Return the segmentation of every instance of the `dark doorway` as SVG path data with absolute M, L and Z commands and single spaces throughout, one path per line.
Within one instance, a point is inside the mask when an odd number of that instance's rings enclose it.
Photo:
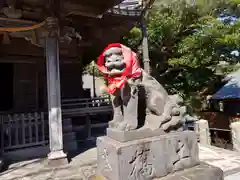
M 0 111 L 7 111 L 12 109 L 13 107 L 13 77 L 14 67 L 12 63 L 0 63 L 0 84 L 1 82 L 0 91 Z

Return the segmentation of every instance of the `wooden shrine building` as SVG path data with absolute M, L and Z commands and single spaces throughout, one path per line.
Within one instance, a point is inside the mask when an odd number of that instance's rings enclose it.
M 78 101 L 86 97 L 82 85 L 82 68 L 98 56 L 102 49 L 109 43 L 116 42 L 136 24 L 141 22 L 147 8 L 152 4 L 154 0 L 86 0 L 0 0 L 0 77 L 1 81 L 0 98 L 1 142 L 2 157 L 10 151 L 18 149 L 47 144 L 49 141 L 50 150 L 47 158 L 53 162 L 66 162 L 66 155 L 63 151 L 63 133 L 64 115 L 67 111 L 64 102 L 70 102 L 74 99 Z M 44 138 L 44 133 L 47 129 L 49 136 Z M 144 57 L 146 62 L 149 60 L 147 55 Z M 67 112 L 73 112 L 70 107 Z

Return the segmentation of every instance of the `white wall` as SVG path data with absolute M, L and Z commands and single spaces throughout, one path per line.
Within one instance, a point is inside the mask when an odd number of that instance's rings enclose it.
M 94 94 L 93 85 L 93 77 L 91 75 L 87 74 L 82 76 L 83 85 L 83 89 L 85 89 L 90 88 L 91 90 L 91 96 L 92 98 Z M 95 77 L 95 81 L 96 87 L 95 86 L 96 95 L 99 96 L 101 95 L 100 90 L 100 88 L 103 84 L 104 86 L 104 80 L 101 78 Z

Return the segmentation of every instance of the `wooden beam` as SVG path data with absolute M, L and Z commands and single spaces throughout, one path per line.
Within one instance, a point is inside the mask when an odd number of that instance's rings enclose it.
M 39 22 L 24 20 L 20 19 L 16 19 L 8 18 L 0 17 L 0 25 L 6 27 L 16 27 L 27 26 L 36 24 Z
M 1 44 L 0 47 L 0 55 L 7 55 L 26 56 L 31 56 L 40 57 L 44 56 L 44 52 L 43 48 L 32 45 L 31 43 L 21 38 L 12 38 L 11 40 L 11 44 Z M 80 56 L 82 52 L 82 47 L 86 47 L 91 45 L 91 43 L 87 43 L 87 42 L 81 46 L 78 46 L 76 43 L 72 44 L 60 44 L 60 55 L 63 56 L 70 58 L 74 58 Z
M 124 0 L 97 0 L 99 1 L 93 0 L 84 1 L 74 0 L 69 0 L 70 2 L 70 4 L 74 4 L 81 5 L 81 6 L 86 8 L 99 9 L 96 11 L 95 12 L 99 11 L 97 12 L 103 13 L 105 12 L 109 9 L 115 5 L 116 5 L 123 1 Z M 65 3 L 64 4 L 65 6 Z
M 43 49 L 36 46 L 34 46 L 27 41 L 19 38 L 17 39 L 13 39 L 11 40 L 11 44 L 5 45 L 0 45 L 0 54 L 3 55 L 20 55 L 35 56 L 40 57 L 44 55 L 44 53 Z
M 78 15 L 88 17 L 100 19 L 104 16 L 101 14 L 96 14 L 88 12 L 81 12 L 77 11 L 73 11 L 67 14 L 69 15 L 66 16 L 73 15 Z
M 98 7 L 84 6 L 78 3 L 74 3 L 66 2 L 65 3 L 64 2 L 60 8 L 62 9 L 60 9 L 61 13 L 66 14 L 73 12 L 85 13 L 89 13 L 97 15 L 101 15 L 104 11 L 100 11 L 102 10 Z
M 44 56 L 40 57 L 32 56 L 13 56 L 7 55 L 3 55 L 1 56 L 0 57 L 0 63 L 13 63 L 15 64 L 20 63 L 31 64 L 40 63 L 45 63 L 45 58 Z M 70 57 L 60 56 L 60 64 L 82 64 L 82 63 L 79 59 L 79 57 L 69 58 Z

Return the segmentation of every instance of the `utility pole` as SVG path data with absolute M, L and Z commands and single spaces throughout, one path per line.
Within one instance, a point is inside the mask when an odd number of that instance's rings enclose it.
M 150 62 L 149 56 L 148 41 L 147 25 L 146 21 L 147 15 L 147 11 L 146 13 L 142 15 L 141 27 L 142 31 L 142 48 L 143 58 L 144 70 L 148 73 L 150 74 L 151 73 Z

